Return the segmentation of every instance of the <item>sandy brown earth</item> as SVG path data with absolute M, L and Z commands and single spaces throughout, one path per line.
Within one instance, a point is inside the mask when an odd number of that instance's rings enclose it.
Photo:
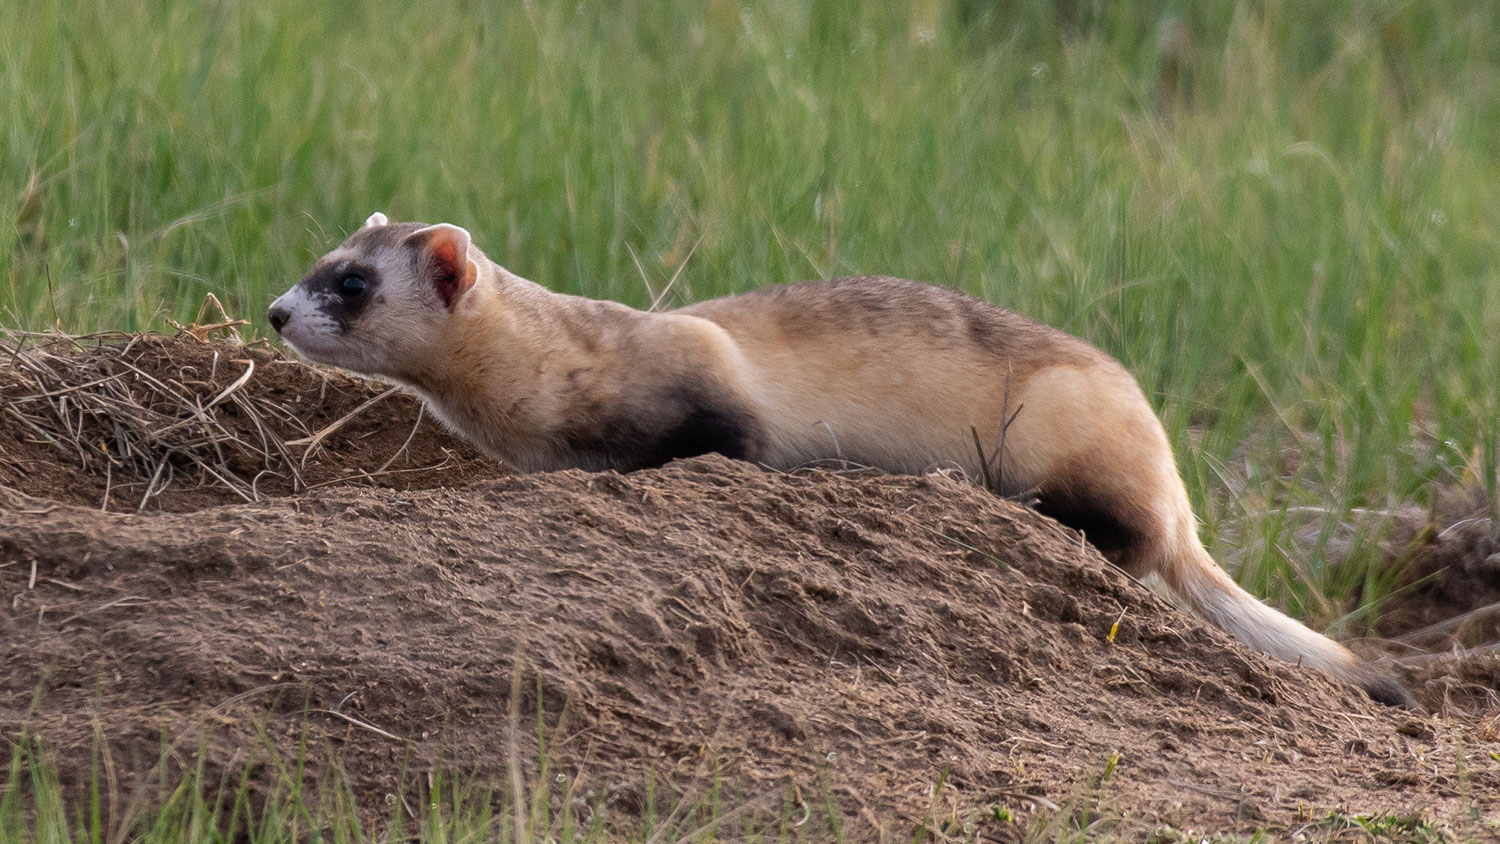
M 398 393 L 348 416 L 385 390 L 233 344 L 147 337 L 101 347 L 48 346 L 0 371 L 0 735 L 14 743 L 24 728 L 41 737 L 69 783 L 86 780 L 101 735 L 117 777 L 130 781 L 162 755 L 188 765 L 201 747 L 211 770 L 235 770 L 267 743 L 291 758 L 301 742 L 339 767 L 372 813 L 436 765 L 503 788 L 514 742 L 526 778 L 536 775 L 538 713 L 545 726 L 548 762 L 586 811 L 639 814 L 648 770 L 679 791 L 717 777 L 737 795 L 792 794 L 791 805 L 831 806 L 850 840 L 911 831 L 925 816 L 967 819 L 1001 841 L 1016 833 L 988 810 L 1102 801 L 1140 822 L 1198 829 L 1296 829 L 1331 812 L 1417 812 L 1468 829 L 1484 829 L 1500 794 L 1500 736 L 1494 704 L 1500 665 L 1483 655 L 1410 661 L 1403 672 L 1433 714 L 1387 710 L 1314 672 L 1260 656 L 1178 611 L 1107 564 L 1072 531 L 956 479 L 806 472 L 787 476 L 711 456 L 638 473 L 507 476 L 418 417 L 417 405 Z M 510 730 L 514 685 L 522 729 Z

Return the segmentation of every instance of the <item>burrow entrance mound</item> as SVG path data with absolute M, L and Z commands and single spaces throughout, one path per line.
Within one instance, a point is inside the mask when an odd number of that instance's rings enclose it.
M 219 504 L 262 500 L 340 484 L 410 490 L 502 475 L 498 466 L 421 414 L 420 402 L 392 388 L 291 360 L 268 347 L 149 334 L 67 336 L 0 332 L 0 483 L 53 500 L 118 512 L 192 511 Z
M 551 769 L 578 778 L 577 795 L 621 813 L 639 812 L 648 768 L 673 784 L 715 776 L 751 792 L 792 782 L 821 783 L 853 828 L 908 825 L 935 811 L 932 787 L 941 779 L 948 808 L 1063 803 L 1114 771 L 1100 792 L 1141 819 L 1198 828 L 1302 825 L 1314 810 L 1423 811 L 1460 819 L 1479 796 L 1500 791 L 1500 766 L 1477 728 L 1385 709 L 1311 671 L 1264 658 L 1173 609 L 1103 561 L 1071 531 L 966 484 L 940 477 L 781 475 L 710 456 L 624 476 L 568 472 L 407 489 L 337 484 L 251 501 L 139 514 L 101 513 L 95 500 L 0 487 L 0 728 L 13 741 L 24 728 L 41 737 L 73 782 L 88 777 L 97 735 L 108 739 L 114 760 L 156 760 L 164 743 L 184 759 L 201 746 L 212 764 L 232 769 L 246 747 L 268 740 L 292 756 L 300 744 L 330 749 L 360 798 L 378 805 L 404 772 L 442 764 L 500 784 L 508 775 L 513 680 L 524 724 L 545 721 Z M 518 763 L 535 771 L 537 742 L 521 738 Z

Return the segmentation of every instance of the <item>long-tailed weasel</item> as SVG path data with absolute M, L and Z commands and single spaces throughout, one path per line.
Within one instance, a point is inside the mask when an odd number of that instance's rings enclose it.
M 990 441 L 1005 428 L 1000 492 L 1034 494 L 1037 510 L 1081 531 L 1112 562 L 1134 575 L 1157 574 L 1205 619 L 1262 651 L 1356 683 L 1383 704 L 1412 705 L 1399 683 L 1336 643 L 1253 598 L 1222 571 L 1204 548 L 1163 428 L 1133 377 L 1114 359 L 1084 341 L 950 289 L 891 278 L 852 278 L 770 287 L 658 313 L 549 291 L 492 263 L 458 226 L 390 222 L 378 212 L 270 307 L 269 322 L 293 348 L 315 361 L 394 381 L 417 392 L 441 420 L 493 457 L 526 472 L 574 467 L 628 471 L 710 452 L 785 469 L 832 457 L 906 474 L 955 465 L 977 478 L 985 472 L 974 431 Z

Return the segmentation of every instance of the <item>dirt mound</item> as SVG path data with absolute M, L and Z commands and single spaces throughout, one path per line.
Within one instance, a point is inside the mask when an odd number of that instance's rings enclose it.
M 1404 569 L 1393 599 L 1384 606 L 1377 627 L 1381 634 L 1423 645 L 1457 645 L 1471 648 L 1500 640 L 1500 524 L 1495 521 L 1488 493 L 1481 487 L 1437 488 L 1432 509 L 1403 511 L 1391 519 L 1383 546 L 1390 559 Z
M 1094 787 L 1140 819 L 1202 829 L 1301 825 L 1323 811 L 1429 811 L 1443 818 L 1463 818 L 1474 798 L 1500 789 L 1495 737 L 1464 724 L 1384 709 L 1314 672 L 1264 658 L 1173 609 L 1105 562 L 1072 531 L 971 486 L 941 477 L 781 475 L 711 456 L 625 476 L 574 472 L 480 480 L 466 486 L 396 489 L 334 484 L 248 501 L 160 497 L 164 513 L 99 513 L 97 497 L 40 482 L 44 462 L 60 460 L 10 433 L 0 443 L 0 465 L 27 467 L 0 489 L 0 733 L 13 739 L 25 723 L 45 740 L 73 782 L 88 776 L 96 734 L 106 736 L 122 771 L 155 761 L 164 742 L 185 760 L 201 745 L 211 765 L 233 770 L 244 748 L 266 739 L 293 755 L 301 741 L 332 749 L 359 796 L 378 811 L 404 771 L 445 764 L 496 784 L 506 781 L 512 697 L 528 722 L 539 712 L 547 728 L 549 765 L 579 780 L 578 795 L 622 813 L 640 812 L 648 767 L 678 783 L 713 776 L 752 792 L 789 783 L 825 783 L 852 841 L 867 827 L 905 828 L 934 810 L 933 786 L 942 778 L 945 809 L 1064 801 Z M 255 388 L 301 408 L 312 431 L 348 412 L 312 416 L 324 376 L 287 363 L 280 381 Z M 386 435 L 388 452 L 368 455 L 376 468 L 406 439 L 412 416 L 384 435 L 350 421 L 340 433 L 353 444 Z M 436 456 L 422 433 L 406 448 L 418 463 Z M 520 740 L 524 768 L 535 771 L 537 742 Z M 180 367 L 172 342 L 156 353 Z M 338 398 L 351 409 L 369 392 Z
M 1400 655 L 1399 668 L 1408 686 L 1432 709 L 1452 714 L 1494 718 L 1500 715 L 1500 523 L 1494 519 L 1494 505 L 1486 489 L 1474 486 L 1435 487 L 1430 509 L 1409 508 L 1387 516 L 1370 534 L 1384 536 L 1379 548 L 1386 558 L 1379 568 L 1399 573 L 1394 588 L 1381 606 L 1375 630 L 1389 641 L 1389 650 Z
M 287 495 L 332 484 L 351 484 L 403 489 L 448 485 L 501 474 L 497 466 L 420 414 L 420 403 L 400 391 L 292 360 L 272 350 L 223 341 L 205 342 L 190 335 L 98 335 L 86 338 L 0 333 L 0 483 L 55 500 L 113 511 L 162 510 L 183 512 L 213 505 Z
M 792 771 L 826 770 L 835 793 L 854 806 L 887 801 L 905 817 L 918 817 L 940 772 L 978 803 L 1034 794 L 1061 802 L 1120 752 L 1117 787 L 1130 805 L 1188 823 L 1293 822 L 1306 806 L 1457 808 L 1461 791 L 1500 788 L 1495 766 L 1471 761 L 1466 784 L 1452 765 L 1465 740 L 1447 727 L 1384 711 L 1309 671 L 1268 661 L 1175 612 L 1080 545 L 1076 535 L 974 489 L 941 479 L 782 477 L 712 457 L 626 477 L 564 473 L 413 492 L 340 489 L 310 496 L 148 517 L 104 514 L 7 493 L 0 500 L 0 581 L 9 594 L 0 677 L 6 731 L 17 730 L 35 688 L 43 691 L 32 726 L 66 757 L 86 766 L 95 717 L 129 756 L 150 758 L 161 737 L 208 731 L 223 761 L 249 742 L 273 701 L 274 734 L 293 742 L 307 707 L 317 736 L 344 748 L 344 768 L 367 794 L 392 792 L 409 741 L 419 764 L 447 760 L 497 779 L 515 653 L 551 722 L 571 711 L 552 763 L 586 774 L 595 788 L 639 779 L 646 762 L 689 776 L 708 750 L 739 776 L 773 781 Z M 345 711 L 401 740 L 350 727 L 326 711 Z M 1445 772 L 1435 778 L 1414 774 L 1421 759 Z

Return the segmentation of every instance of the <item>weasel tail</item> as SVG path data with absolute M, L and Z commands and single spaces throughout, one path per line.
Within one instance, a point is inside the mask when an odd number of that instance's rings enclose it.
M 1164 430 L 1135 380 L 1115 359 L 1081 340 L 946 288 L 890 278 L 852 278 L 770 287 L 658 314 L 550 291 L 494 265 L 456 226 L 392 223 L 377 213 L 270 307 L 270 323 L 292 347 L 310 359 L 401 384 L 423 397 L 435 415 L 493 457 L 526 472 L 573 467 L 629 471 L 709 452 L 789 470 L 816 460 L 841 459 L 904 474 L 957 466 L 976 478 L 985 474 L 973 432 L 989 443 L 1006 430 L 998 472 L 1000 493 L 1032 495 L 1038 510 L 1080 531 L 1112 562 L 1136 576 L 1157 574 L 1202 617 L 1257 649 L 1355 683 L 1383 704 L 1414 705 L 1399 683 L 1336 643 L 1253 598 L 1221 570 L 1205 550 Z

